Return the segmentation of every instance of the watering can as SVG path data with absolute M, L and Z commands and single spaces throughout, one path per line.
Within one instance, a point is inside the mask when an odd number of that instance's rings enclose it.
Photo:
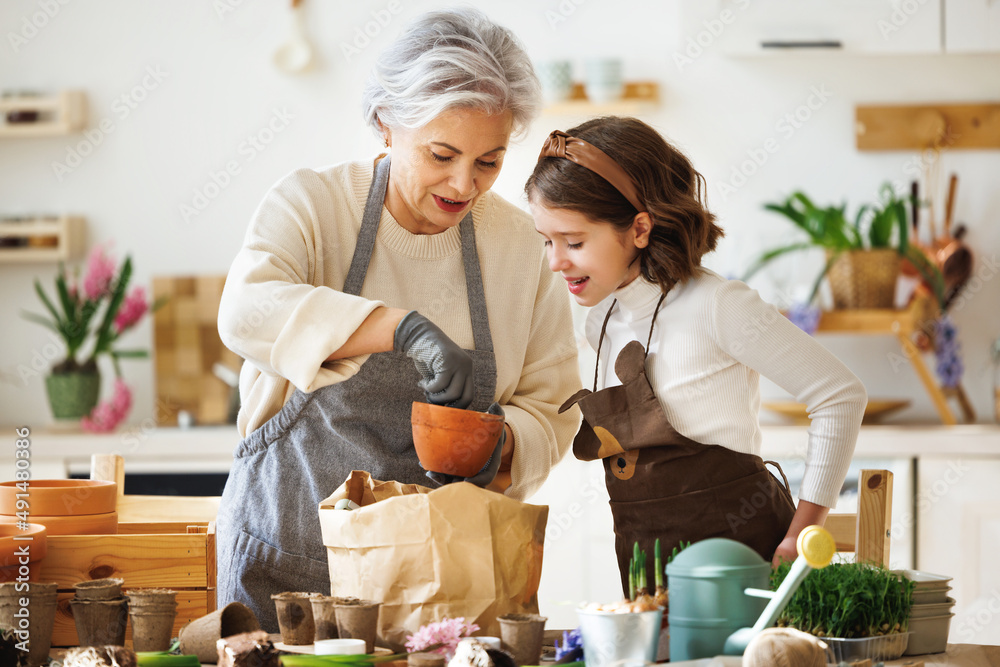
M 723 538 L 713 538 L 701 541 L 682 551 L 666 568 L 669 592 L 670 661 L 692 660 L 720 655 L 742 655 L 749 642 L 764 629 L 773 625 L 800 584 L 812 569 L 824 567 L 830 563 L 836 551 L 835 541 L 829 532 L 818 526 L 809 526 L 800 533 L 797 543 L 799 555 L 777 591 L 769 590 L 771 566 L 752 549 L 741 543 Z

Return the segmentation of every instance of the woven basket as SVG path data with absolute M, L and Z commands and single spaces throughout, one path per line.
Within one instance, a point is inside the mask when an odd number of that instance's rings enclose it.
M 842 252 L 829 269 L 827 277 L 831 287 L 835 309 L 859 309 L 892 308 L 894 304 L 896 283 L 900 268 L 900 261 L 896 250 L 889 248 L 881 249 L 848 251 Z

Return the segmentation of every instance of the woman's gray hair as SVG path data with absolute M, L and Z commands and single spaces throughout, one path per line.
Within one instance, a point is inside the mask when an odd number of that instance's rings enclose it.
M 473 108 L 492 114 L 510 111 L 513 117 L 513 134 L 517 136 L 525 131 L 540 109 L 540 86 L 529 57 L 516 37 L 508 30 L 496 24 L 478 10 L 462 8 L 453 10 L 429 12 L 417 18 L 406 31 L 380 54 L 366 83 L 362 97 L 365 120 L 379 136 L 383 136 L 383 127 L 422 127 L 444 112 L 458 107 Z

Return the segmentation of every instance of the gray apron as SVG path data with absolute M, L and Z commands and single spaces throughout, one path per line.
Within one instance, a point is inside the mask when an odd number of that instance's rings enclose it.
M 264 630 L 278 632 L 276 612 L 269 595 L 286 591 L 331 592 L 326 550 L 321 541 L 318 505 L 344 482 L 352 470 L 366 470 L 376 479 L 430 485 L 412 444 L 410 416 L 412 402 L 427 400 L 417 383 L 421 378 L 411 359 L 398 352 L 373 353 L 352 378 L 308 393 L 296 390 L 279 412 L 239 443 L 221 501 L 217 527 L 218 557 L 218 606 L 238 601 L 253 609 Z M 475 395 L 469 410 L 485 411 L 494 400 L 496 369 L 471 211 L 460 223 L 461 245 L 475 350 L 466 350 L 473 358 Z M 383 158 L 376 167 L 352 261 L 342 292 L 359 296 L 374 248 L 389 176 L 389 157 Z

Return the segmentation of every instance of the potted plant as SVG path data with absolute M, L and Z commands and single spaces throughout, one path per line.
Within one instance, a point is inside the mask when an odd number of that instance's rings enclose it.
M 802 582 L 776 622 L 779 627 L 792 627 L 821 638 L 830 645 L 838 661 L 868 658 L 882 660 L 898 658 L 905 651 L 914 583 L 902 575 L 871 563 L 834 563 L 824 568 L 813 570 Z M 771 572 L 771 588 L 776 591 L 791 568 L 791 562 L 785 561 Z
M 47 394 L 54 417 L 58 420 L 82 419 L 82 427 L 92 431 L 111 431 L 126 416 L 131 406 L 131 392 L 122 379 L 119 360 L 123 358 L 145 358 L 149 353 L 145 350 L 115 348 L 120 337 L 138 323 L 146 313 L 157 309 L 163 302 L 149 305 L 143 287 L 139 286 L 127 291 L 132 272 L 131 258 L 127 256 L 119 267 L 103 246 L 96 246 L 89 255 L 87 267 L 81 280 L 78 271 L 71 277 L 61 263 L 55 282 L 55 298 L 51 298 L 38 280 L 34 282 L 35 289 L 49 317 L 30 312 L 22 312 L 25 319 L 46 327 L 58 334 L 66 348 L 66 357 L 53 365 L 45 381 Z M 100 390 L 101 380 L 97 361 L 102 354 L 111 358 L 116 378 L 113 398 L 108 402 L 96 407 Z
M 853 221 L 847 219 L 846 205 L 819 207 L 802 191 L 796 191 L 782 202 L 765 204 L 764 208 L 782 215 L 807 234 L 807 238 L 765 252 L 756 259 L 744 276 L 745 281 L 773 260 L 788 253 L 821 247 L 826 253 L 826 263 L 812 286 L 807 303 L 814 300 L 824 276 L 829 279 L 835 308 L 892 308 L 901 257 L 909 261 L 933 290 L 939 303 L 944 304 L 943 282 L 939 272 L 919 248 L 909 243 L 906 198 L 898 197 L 890 184 L 882 185 L 879 204 L 861 206 Z

